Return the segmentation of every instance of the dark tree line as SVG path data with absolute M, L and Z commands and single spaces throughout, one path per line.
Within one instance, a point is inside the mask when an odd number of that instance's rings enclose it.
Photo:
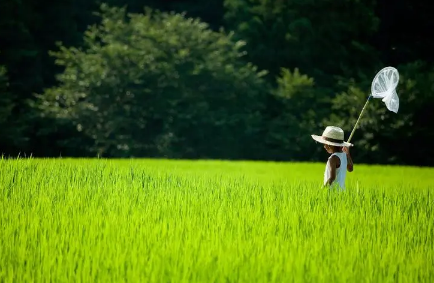
M 430 34 L 434 24 L 429 19 L 434 4 L 403 0 L 399 1 L 311 0 L 302 1 L 256 0 L 165 1 L 149 0 L 69 0 L 56 1 L 8 0 L 0 2 L 0 149 L 4 155 L 71 156 L 205 158 L 282 160 L 318 160 L 322 149 L 310 139 L 310 133 L 320 133 L 327 124 L 339 125 L 349 134 L 370 91 L 370 84 L 377 71 L 386 66 L 394 66 L 400 71 L 401 79 L 398 89 L 401 104 L 399 114 L 389 113 L 380 100 L 372 101 L 354 137 L 354 154 L 359 162 L 428 165 L 434 164 L 434 151 L 431 146 L 434 96 L 433 40 Z

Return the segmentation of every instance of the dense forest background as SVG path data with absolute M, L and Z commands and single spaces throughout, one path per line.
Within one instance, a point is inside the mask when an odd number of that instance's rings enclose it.
M 4 156 L 73 157 L 142 157 L 239 159 L 293 161 L 319 161 L 326 155 L 322 147 L 311 139 L 310 134 L 321 134 L 325 126 L 333 124 L 344 128 L 347 138 L 370 92 L 370 84 L 376 73 L 385 66 L 394 66 L 400 73 L 398 92 L 401 107 L 397 114 L 388 111 L 381 100 L 372 100 L 352 140 L 355 146 L 352 150 L 356 163 L 434 165 L 433 129 L 434 83 L 434 39 L 431 35 L 434 23 L 430 18 L 434 3 L 405 0 L 321 0 L 209 0 L 205 1 L 181 0 L 5 0 L 0 2 L 0 149 Z

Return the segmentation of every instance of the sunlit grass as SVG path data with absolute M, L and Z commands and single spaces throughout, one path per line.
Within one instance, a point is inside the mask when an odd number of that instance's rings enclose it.
M 0 161 L 0 225 L 0 282 L 236 282 L 434 282 L 434 230 L 433 197 L 434 169 L 402 167 L 356 166 L 354 172 L 348 175 L 347 190 L 341 193 L 320 189 L 324 164 L 251 162 L 140 160 L 77 160 L 60 159 L 52 160 L 22 159 Z

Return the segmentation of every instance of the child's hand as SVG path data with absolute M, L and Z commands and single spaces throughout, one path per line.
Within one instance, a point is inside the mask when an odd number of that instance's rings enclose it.
M 343 147 L 342 151 L 346 153 L 347 159 L 347 170 L 350 172 L 354 171 L 353 170 L 353 162 L 350 154 L 349 147 Z

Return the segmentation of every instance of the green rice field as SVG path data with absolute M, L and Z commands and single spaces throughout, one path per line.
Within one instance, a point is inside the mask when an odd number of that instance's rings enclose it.
M 355 165 L 354 172 L 347 174 L 347 191 L 339 192 L 321 188 L 325 164 L 312 163 L 144 160 L 65 159 L 2 159 L 0 165 L 0 282 L 434 282 L 434 168 Z

